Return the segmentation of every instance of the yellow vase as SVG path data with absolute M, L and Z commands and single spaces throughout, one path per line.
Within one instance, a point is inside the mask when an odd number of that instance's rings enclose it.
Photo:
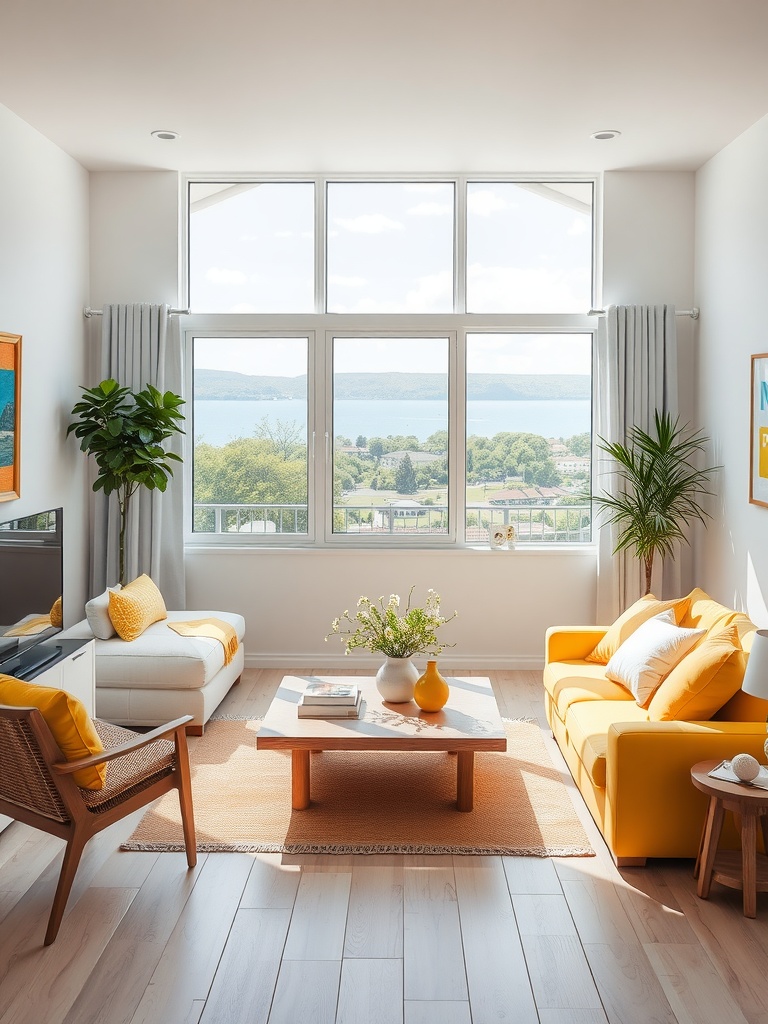
M 440 710 L 447 702 L 449 695 L 449 687 L 443 676 L 438 672 L 436 660 L 428 660 L 425 673 L 417 681 L 414 688 L 414 700 L 421 709 L 428 712 L 435 712 Z

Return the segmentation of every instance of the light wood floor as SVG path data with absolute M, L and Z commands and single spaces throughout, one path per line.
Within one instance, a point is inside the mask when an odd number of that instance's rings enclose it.
M 616 870 L 544 725 L 539 674 L 531 672 L 491 672 L 503 716 L 537 715 L 597 852 L 596 858 L 553 859 L 486 857 L 202 855 L 194 872 L 187 872 L 183 854 L 120 853 L 119 845 L 141 815 L 100 834 L 87 849 L 56 944 L 41 946 L 59 867 L 62 843 L 15 823 L 0 835 L 0 1024 L 353 1024 L 698 1024 L 768 1024 L 768 894 L 758 894 L 758 919 L 742 918 L 739 893 L 716 886 L 709 902 L 695 897 L 691 861 L 654 861 L 646 869 Z M 222 706 L 222 712 L 256 717 L 264 713 L 282 672 L 250 669 Z

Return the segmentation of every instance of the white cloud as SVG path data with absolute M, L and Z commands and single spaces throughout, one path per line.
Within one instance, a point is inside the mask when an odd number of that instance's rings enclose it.
M 570 236 L 580 236 L 585 234 L 589 231 L 590 225 L 590 218 L 586 216 L 575 218 L 567 230 L 567 234 Z
M 329 284 L 336 285 L 341 287 L 356 288 L 362 288 L 368 283 L 365 278 L 357 276 L 347 276 L 330 274 L 328 278 Z
M 443 216 L 452 212 L 452 206 L 446 203 L 428 202 L 422 202 L 406 211 L 408 215 L 415 216 Z
M 225 285 L 240 285 L 247 282 L 247 276 L 243 271 L 217 267 L 210 267 L 206 273 L 206 280 L 214 284 Z
M 288 230 L 281 230 L 274 232 L 275 237 L 280 238 L 291 238 L 295 236 L 295 232 Z
M 481 216 L 488 216 L 492 213 L 505 209 L 511 204 L 492 191 L 483 189 L 485 190 L 472 191 L 468 194 L 467 201 L 467 205 L 469 212 Z
M 589 305 L 589 272 L 585 270 L 559 270 L 552 268 L 525 268 L 494 266 L 487 266 L 477 263 L 468 266 L 468 304 L 471 313 L 503 312 L 520 312 L 522 303 L 528 313 L 551 312 L 586 312 Z
M 413 313 L 437 313 L 449 311 L 452 307 L 453 299 L 453 276 L 451 270 L 439 273 L 425 276 L 418 279 L 416 287 L 408 291 L 406 297 L 406 312 Z
M 256 306 L 248 303 L 240 303 L 232 306 L 229 310 L 230 313 L 254 313 L 258 312 Z
M 335 218 L 334 222 L 352 233 L 359 233 L 374 234 L 404 230 L 404 225 L 382 214 L 363 214 L 353 218 Z

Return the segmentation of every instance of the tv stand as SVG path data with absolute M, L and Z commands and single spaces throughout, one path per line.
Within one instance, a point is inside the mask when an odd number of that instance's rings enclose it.
M 3 667 L 7 674 L 29 681 L 37 674 L 38 670 L 61 658 L 63 654 L 61 646 L 38 644 L 20 655 L 14 661 L 7 663 Z

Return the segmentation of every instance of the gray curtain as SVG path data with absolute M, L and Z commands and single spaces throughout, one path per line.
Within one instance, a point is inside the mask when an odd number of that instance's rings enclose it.
M 634 425 L 652 433 L 655 411 L 669 412 L 674 418 L 678 411 L 677 345 L 674 307 L 667 305 L 650 306 L 609 306 L 598 324 L 595 382 L 594 434 L 610 442 L 627 443 L 629 430 Z M 613 555 L 617 534 L 614 527 L 605 525 L 598 529 L 597 623 L 609 623 L 644 593 L 644 578 L 641 563 L 630 551 Z M 656 596 L 678 596 L 680 584 L 679 563 L 666 559 L 664 565 L 654 565 L 652 588 Z M 612 472 L 613 462 L 604 452 L 595 451 L 595 490 L 617 494 L 617 479 Z
M 177 318 L 171 317 L 168 305 L 114 304 L 103 307 L 101 358 L 101 379 L 114 378 L 120 385 L 139 391 L 149 383 L 162 392 L 169 390 L 181 395 L 182 387 L 181 349 Z M 126 531 L 126 578 L 130 580 L 143 573 L 148 574 L 159 587 L 168 608 L 183 610 L 186 606 L 183 540 L 183 485 L 181 464 L 176 464 L 173 477 L 164 493 L 140 488 L 132 499 Z M 91 573 L 91 595 L 95 596 L 118 580 L 119 505 L 114 494 L 107 503 L 102 494 L 93 494 L 92 518 L 94 524 Z M 182 454 L 182 438 L 178 434 L 166 443 L 169 450 Z

